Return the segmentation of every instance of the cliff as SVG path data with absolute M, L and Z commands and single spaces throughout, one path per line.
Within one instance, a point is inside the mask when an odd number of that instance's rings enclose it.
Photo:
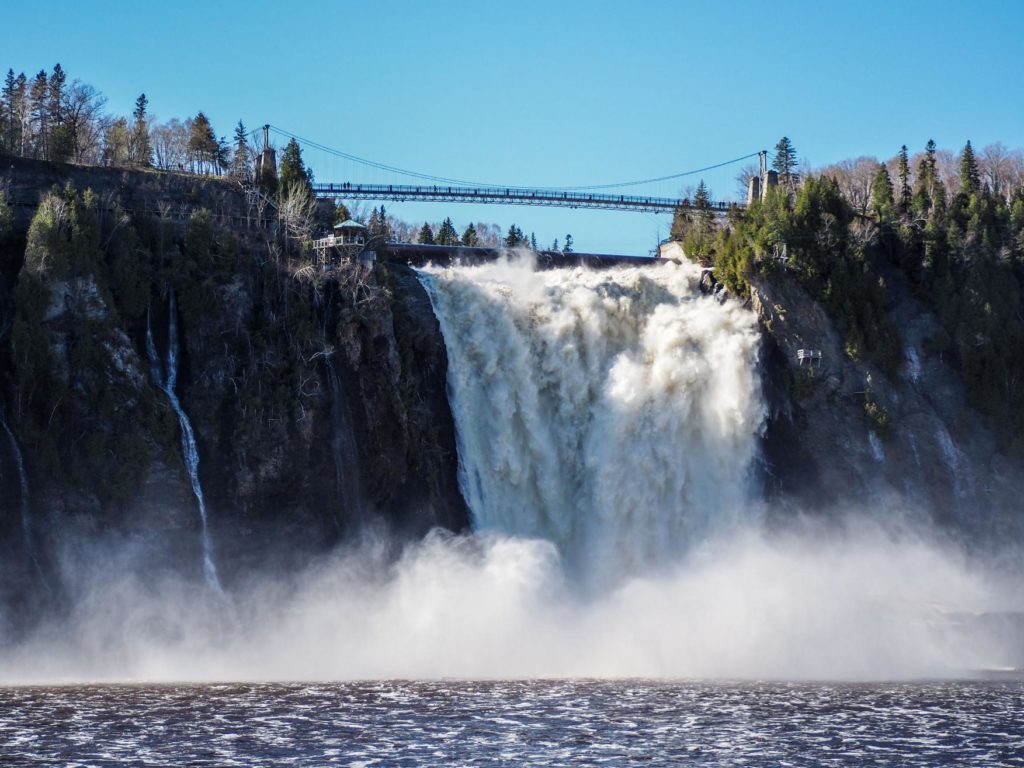
M 822 510 L 860 504 L 881 514 L 910 511 L 976 537 L 989 539 L 1022 534 L 1017 495 L 1024 479 L 1018 462 L 1001 452 L 991 429 L 968 403 L 962 379 L 951 362 L 928 343 L 937 331 L 937 317 L 911 295 L 897 275 L 886 274 L 893 300 L 888 314 L 900 330 L 904 345 L 903 360 L 895 375 L 889 375 L 867 361 L 850 359 L 836 322 L 804 289 L 795 278 L 784 270 L 752 278 L 749 301 L 759 317 L 765 340 L 765 380 L 771 414 L 765 441 L 769 494 L 783 506 Z M 799 350 L 821 352 L 820 360 L 800 359 Z
M 223 181 L 17 161 L 2 166 L 15 211 L 13 225 L 0 235 L 0 414 L 14 439 L 0 439 L 0 578 L 9 593 L 18 593 L 34 572 L 59 573 L 83 537 L 116 536 L 133 543 L 154 568 L 170 561 L 193 562 L 197 526 L 196 500 L 182 453 L 178 420 L 157 378 L 166 375 L 174 328 L 178 338 L 177 394 L 194 430 L 199 456 L 198 474 L 221 567 L 228 579 L 269 558 L 306 558 L 345 537 L 382 526 L 402 536 L 416 536 L 437 525 L 458 531 L 469 523 L 457 486 L 454 429 L 446 401 L 446 351 L 427 296 L 411 270 L 399 265 L 347 265 L 328 272 L 314 271 L 256 215 L 241 189 Z M 20 462 L 29 489 L 27 510 L 22 507 Z

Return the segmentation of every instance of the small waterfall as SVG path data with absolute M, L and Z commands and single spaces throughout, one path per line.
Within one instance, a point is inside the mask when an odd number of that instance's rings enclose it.
M 7 423 L 2 410 L 0 410 L 0 424 L 7 435 L 18 474 L 20 487 L 20 519 L 26 552 L 35 560 L 32 526 L 30 492 L 27 473 L 20 447 L 13 432 Z
M 756 514 L 749 481 L 765 414 L 757 369 L 758 337 L 753 314 L 736 303 L 701 296 L 698 268 L 667 263 L 602 270 L 566 269 L 533 272 L 518 265 L 501 264 L 426 270 L 420 274 L 442 329 L 449 359 L 449 396 L 457 428 L 460 486 L 477 528 L 544 538 L 556 544 L 570 568 L 592 581 L 606 581 L 677 561 L 690 547 L 730 524 L 751 519 Z
M 154 383 L 163 390 L 180 421 L 182 454 L 190 480 L 192 490 L 197 502 L 201 524 L 201 541 L 204 577 L 211 588 L 218 592 L 222 591 L 214 560 L 212 543 L 208 528 L 208 516 L 204 496 L 199 477 L 199 454 L 192 425 L 180 402 L 175 390 L 177 380 L 179 347 L 178 343 L 175 296 L 172 291 L 169 304 L 168 343 L 165 363 L 161 364 L 153 337 L 148 312 L 146 345 Z
M 336 489 L 339 501 L 345 506 L 351 519 L 362 522 L 364 515 L 357 448 L 352 428 L 350 415 L 342 384 L 333 359 L 333 354 L 325 357 L 327 380 L 331 395 L 331 415 L 332 423 L 331 446 L 334 463 Z M 340 527 L 337 515 L 334 522 Z

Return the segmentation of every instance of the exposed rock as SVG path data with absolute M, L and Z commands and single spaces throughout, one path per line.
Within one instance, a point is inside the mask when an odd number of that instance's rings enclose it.
M 750 298 L 766 335 L 766 383 L 771 412 L 766 447 L 776 494 L 805 506 L 828 506 L 858 500 L 881 506 L 896 503 L 912 505 L 939 520 L 970 529 L 996 530 L 1012 523 L 1013 487 L 1020 487 L 1020 472 L 997 452 L 995 441 L 979 416 L 967 406 L 964 390 L 957 374 L 947 362 L 928 351 L 927 341 L 937 328 L 935 317 L 897 285 L 892 311 L 907 344 L 904 365 L 892 380 L 868 362 L 851 360 L 844 352 L 841 334 L 825 311 L 785 272 L 754 279 Z M 821 360 L 800 359 L 800 350 L 821 352 Z

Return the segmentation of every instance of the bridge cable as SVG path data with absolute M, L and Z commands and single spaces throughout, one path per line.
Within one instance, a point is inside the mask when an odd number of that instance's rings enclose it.
M 299 136 L 271 124 L 270 130 L 277 134 L 297 141 L 308 146 L 338 157 L 375 168 L 428 181 L 446 184 L 455 184 L 473 187 L 503 188 L 519 190 L 552 191 L 579 191 L 617 188 L 642 185 L 666 181 L 693 175 L 729 165 L 758 156 L 759 152 L 755 152 L 730 160 L 701 168 L 653 178 L 617 183 L 577 186 L 520 186 L 504 184 L 493 184 L 442 177 L 407 170 L 362 158 Z

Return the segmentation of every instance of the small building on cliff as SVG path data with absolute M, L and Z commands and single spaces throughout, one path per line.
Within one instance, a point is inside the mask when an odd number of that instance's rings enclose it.
M 328 236 L 313 241 L 313 252 L 318 263 L 323 266 L 343 260 L 352 260 L 358 257 L 365 249 L 367 242 L 367 228 L 358 222 L 349 219 L 335 225 Z

